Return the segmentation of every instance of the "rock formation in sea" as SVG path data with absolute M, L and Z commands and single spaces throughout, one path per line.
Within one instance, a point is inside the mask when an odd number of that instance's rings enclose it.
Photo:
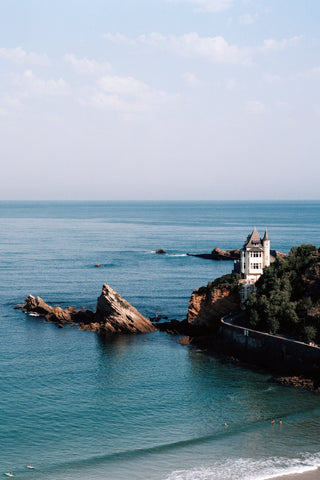
M 94 312 L 84 309 L 78 310 L 73 307 L 69 307 L 63 310 L 60 306 L 53 307 L 44 302 L 42 298 L 38 296 L 36 297 L 29 295 L 25 300 L 25 305 L 21 306 L 24 312 L 31 312 L 36 314 L 41 317 L 44 317 L 47 321 L 52 322 L 59 324 L 64 324 L 73 322 L 78 323 L 85 321 L 85 322 L 89 322 L 93 320 L 94 316 Z
M 83 323 L 80 327 L 83 329 L 109 333 L 142 333 L 155 331 L 156 329 L 151 322 L 147 319 L 134 307 L 121 297 L 119 293 L 104 283 L 102 290 L 102 292 L 97 301 L 97 307 L 94 317 L 94 321 L 87 324 Z
M 151 322 L 142 315 L 131 305 L 109 286 L 104 283 L 102 292 L 97 301 L 97 305 L 96 312 L 91 311 L 84 308 L 78 310 L 73 307 L 69 307 L 65 309 L 57 306 L 53 307 L 44 302 L 43 298 L 30 295 L 25 299 L 25 304 L 20 307 L 27 313 L 33 313 L 45 318 L 48 321 L 56 323 L 61 327 L 65 324 L 78 323 L 81 329 L 103 333 L 143 333 L 155 331 L 156 329 Z
M 240 253 L 241 249 L 239 248 L 237 249 L 223 250 L 219 248 L 214 248 L 211 253 L 197 254 L 192 254 L 188 253 L 187 255 L 189 256 L 193 256 L 206 259 L 215 260 L 236 260 L 240 259 Z M 272 262 L 273 261 L 277 258 L 282 258 L 286 256 L 287 255 L 283 253 L 275 250 L 270 250 Z

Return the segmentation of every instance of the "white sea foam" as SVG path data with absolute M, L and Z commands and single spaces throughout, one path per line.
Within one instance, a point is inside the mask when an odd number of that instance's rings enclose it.
M 299 459 L 276 457 L 262 460 L 248 459 L 227 459 L 217 462 L 210 466 L 201 468 L 186 470 L 181 470 L 173 471 L 165 480 L 258 480 L 268 480 L 282 475 L 299 474 L 317 470 L 320 464 L 320 455 L 310 455 L 305 458 Z

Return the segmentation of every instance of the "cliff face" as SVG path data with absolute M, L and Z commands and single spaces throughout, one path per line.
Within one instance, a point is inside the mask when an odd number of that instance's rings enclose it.
M 187 319 L 188 323 L 198 327 L 205 327 L 211 330 L 217 329 L 220 324 L 221 317 L 226 315 L 230 312 L 236 312 L 240 311 L 240 299 L 237 286 L 238 282 L 238 276 L 234 274 L 230 274 L 220 278 L 206 286 L 193 291 L 189 304 Z
M 40 297 L 34 297 L 30 294 L 25 300 L 25 305 L 21 306 L 26 313 L 32 313 L 45 318 L 48 321 L 56 323 L 61 327 L 65 324 L 72 323 L 80 323 L 80 329 L 105 333 L 142 333 L 151 332 L 156 330 L 152 323 L 143 316 L 114 290 L 109 285 L 103 285 L 102 292 L 98 299 L 96 312 L 83 309 L 79 311 L 73 307 L 64 308 L 48 306 Z

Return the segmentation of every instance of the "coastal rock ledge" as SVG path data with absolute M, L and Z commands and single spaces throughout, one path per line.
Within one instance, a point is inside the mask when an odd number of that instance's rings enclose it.
M 68 307 L 66 310 L 59 307 L 53 307 L 47 304 L 39 297 L 34 297 L 30 294 L 25 300 L 25 305 L 21 306 L 24 312 L 34 314 L 46 318 L 47 321 L 56 323 L 59 325 L 76 323 L 80 324 L 80 329 L 85 330 L 108 334 L 133 333 L 144 333 L 151 332 L 156 330 L 152 323 L 141 314 L 114 290 L 109 286 L 104 284 L 102 288 L 102 293 L 98 298 L 96 312 L 84 309 L 78 310 L 73 307 Z

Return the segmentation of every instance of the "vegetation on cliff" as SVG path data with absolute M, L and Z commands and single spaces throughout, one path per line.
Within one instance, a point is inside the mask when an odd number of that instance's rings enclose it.
M 240 277 L 241 276 L 237 273 L 232 273 L 221 276 L 213 281 L 209 281 L 207 285 L 208 286 L 203 286 L 193 291 L 193 294 L 198 296 L 199 295 L 203 295 L 208 293 L 217 288 L 226 288 L 230 290 L 231 291 L 237 290 Z
M 283 334 L 306 341 L 320 341 L 320 257 L 319 250 L 311 244 L 303 244 L 298 247 L 292 247 L 288 256 L 281 260 L 277 259 L 271 266 L 266 268 L 263 274 L 255 285 L 256 289 L 251 295 L 246 303 L 250 327 L 254 329 L 268 332 L 274 334 Z

